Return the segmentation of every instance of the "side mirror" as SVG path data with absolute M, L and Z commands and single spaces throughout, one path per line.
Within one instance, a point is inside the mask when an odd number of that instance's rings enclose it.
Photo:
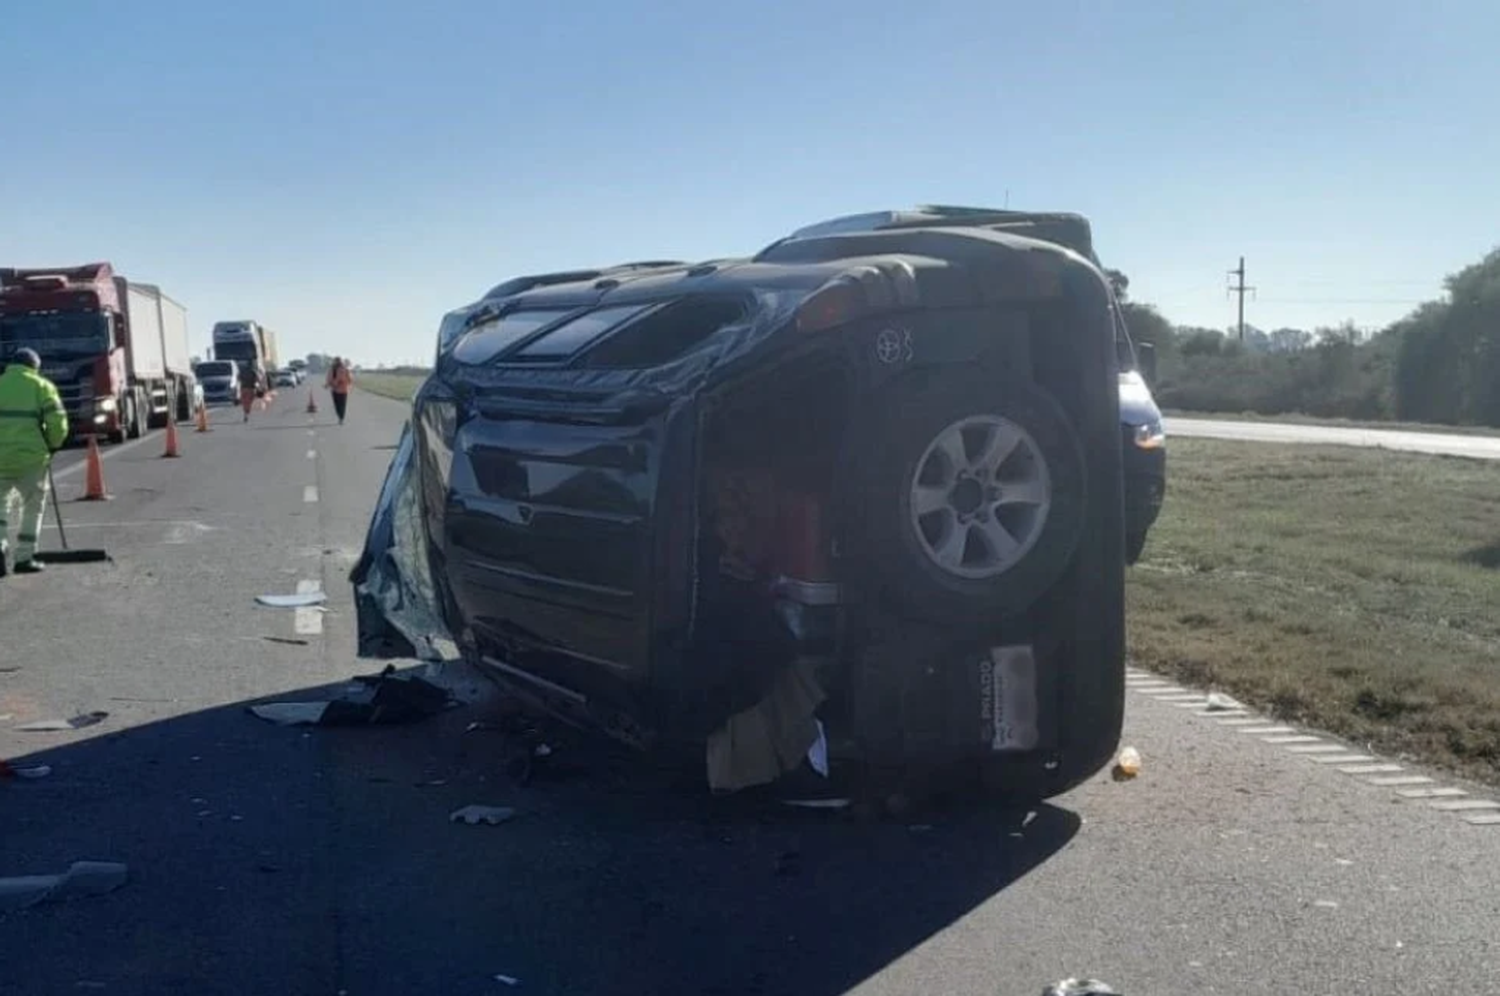
M 1148 385 L 1155 386 L 1157 379 L 1157 359 L 1154 344 L 1150 343 L 1136 343 L 1137 362 L 1140 372 Z

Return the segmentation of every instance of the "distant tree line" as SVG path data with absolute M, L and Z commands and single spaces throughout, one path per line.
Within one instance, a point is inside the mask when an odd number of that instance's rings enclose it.
M 1243 344 L 1233 332 L 1174 325 L 1151 305 L 1130 301 L 1126 276 L 1110 271 L 1132 338 L 1155 345 L 1158 370 L 1155 392 L 1162 407 L 1196 411 L 1253 412 L 1265 414 L 1298 413 L 1326 417 L 1500 426 L 1500 248 L 1446 279 L 1444 297 L 1424 304 L 1392 325 L 1371 335 L 1350 323 L 1311 330 L 1285 328 L 1269 331 L 1247 328 Z

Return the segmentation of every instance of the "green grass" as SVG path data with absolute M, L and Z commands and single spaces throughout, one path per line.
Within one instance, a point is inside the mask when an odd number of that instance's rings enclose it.
M 1170 418 L 1266 422 L 1323 426 L 1331 427 L 1423 432 L 1493 437 L 1500 436 L 1500 427 L 1464 425 L 1460 426 L 1392 421 L 1324 418 L 1294 413 L 1269 415 L 1253 412 L 1206 412 L 1173 409 L 1164 412 Z
M 410 401 L 415 390 L 425 380 L 425 375 L 363 372 L 356 379 L 356 386 L 375 394 L 403 401 Z
M 1372 450 L 1180 439 L 1171 443 L 1168 501 L 1140 564 L 1131 570 L 1127 593 L 1130 649 L 1134 662 L 1191 684 L 1222 689 L 1281 719 L 1312 725 L 1388 753 L 1414 756 L 1468 776 L 1500 783 L 1500 464 Z

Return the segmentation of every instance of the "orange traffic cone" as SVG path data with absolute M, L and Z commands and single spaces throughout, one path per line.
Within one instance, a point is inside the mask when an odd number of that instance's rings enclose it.
M 86 489 L 82 499 L 90 501 L 108 500 L 112 497 L 106 491 L 103 477 L 101 457 L 96 437 L 91 435 L 88 440 L 88 447 L 86 465 Z
M 164 458 L 176 458 L 180 457 L 178 434 L 176 426 L 176 420 L 174 416 L 169 415 L 166 427 Z
M 196 420 L 196 431 L 199 433 L 208 433 L 210 429 L 205 405 L 201 405 L 197 407 Z
M 309 388 L 309 393 L 308 402 L 306 410 L 307 414 L 316 414 L 318 410 L 313 389 Z

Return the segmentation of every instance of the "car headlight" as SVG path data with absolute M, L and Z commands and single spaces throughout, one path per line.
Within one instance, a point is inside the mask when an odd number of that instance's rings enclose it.
M 1166 440 L 1166 436 L 1160 420 L 1154 420 L 1134 427 L 1134 443 L 1138 448 L 1148 450 L 1164 447 Z
M 116 410 L 117 404 L 117 400 L 113 397 L 96 398 L 95 405 L 96 409 L 102 412 L 112 412 Z

